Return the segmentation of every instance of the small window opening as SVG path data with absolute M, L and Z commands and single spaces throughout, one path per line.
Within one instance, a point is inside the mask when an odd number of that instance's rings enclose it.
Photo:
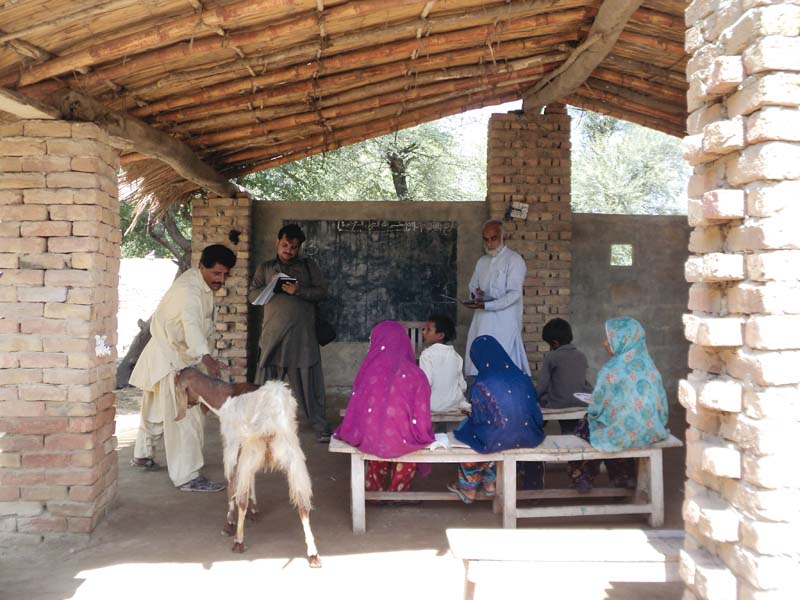
M 611 244 L 610 261 L 610 266 L 633 266 L 633 247 L 629 244 Z

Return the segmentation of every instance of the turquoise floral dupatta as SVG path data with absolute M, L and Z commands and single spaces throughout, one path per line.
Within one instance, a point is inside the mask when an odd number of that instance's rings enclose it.
M 607 320 L 605 326 L 608 342 L 614 354 L 599 372 L 593 395 L 593 401 L 588 410 L 588 420 L 591 446 L 604 451 L 615 451 L 633 447 L 646 446 L 668 438 L 670 433 L 666 428 L 668 413 L 667 399 L 661 376 L 647 350 L 644 330 L 641 324 L 633 318 L 624 317 Z

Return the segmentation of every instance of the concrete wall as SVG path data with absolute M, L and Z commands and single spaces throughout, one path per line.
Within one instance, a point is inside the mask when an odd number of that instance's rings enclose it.
M 480 229 L 487 216 L 487 206 L 482 202 L 314 202 L 276 202 L 258 201 L 253 203 L 252 222 L 251 267 L 250 278 L 256 265 L 274 256 L 276 236 L 285 219 L 310 220 L 344 220 L 453 221 L 459 222 L 457 249 L 458 279 L 458 297 L 467 297 L 468 283 L 475 263 L 482 253 Z M 366 353 L 368 343 L 334 342 L 321 349 L 326 386 L 329 391 L 349 389 L 361 361 Z M 457 318 L 457 350 L 463 354 L 471 312 L 459 307 Z M 257 317 L 251 316 L 248 345 L 251 371 L 258 354 L 257 343 L 260 327 Z M 335 274 L 325 273 L 326 278 L 333 278 Z
M 680 317 L 686 302 L 688 286 L 682 276 L 689 231 L 685 217 L 668 217 L 574 214 L 573 219 L 571 303 L 569 319 L 573 326 L 577 343 L 589 358 L 592 377 L 605 361 L 603 342 L 603 322 L 610 317 L 628 315 L 640 320 L 646 328 L 649 348 L 662 374 L 671 400 L 675 401 L 677 382 L 685 371 L 688 344 L 683 337 Z M 478 231 L 486 215 L 486 204 L 470 202 L 459 203 L 327 202 L 261 202 L 253 202 L 252 265 L 257 265 L 273 255 L 275 238 L 284 219 L 373 219 L 459 222 L 458 249 L 458 279 L 459 297 L 466 296 L 469 277 L 482 251 Z M 367 343 L 335 342 L 322 349 L 326 385 L 331 392 L 348 389 L 366 351 Z M 612 267 L 609 263 L 610 246 L 615 243 L 632 244 L 635 263 L 630 267 Z M 461 308 L 458 314 L 458 337 L 456 348 L 463 354 L 471 313 Z M 260 323 L 250 323 L 250 362 L 255 361 Z M 530 271 L 532 257 L 526 257 Z
M 588 356 L 592 378 L 606 360 L 603 323 L 609 318 L 628 315 L 640 321 L 646 329 L 648 348 L 662 375 L 670 401 L 675 405 L 678 380 L 685 374 L 688 344 L 684 338 L 681 317 L 688 295 L 688 285 L 682 275 L 690 229 L 684 216 L 646 216 L 573 214 L 573 230 L 570 317 L 576 344 Z M 633 248 L 633 266 L 610 266 L 610 249 L 612 244 L 630 244 Z

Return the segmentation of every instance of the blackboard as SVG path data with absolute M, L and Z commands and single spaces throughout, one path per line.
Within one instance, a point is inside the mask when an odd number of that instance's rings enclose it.
M 321 304 L 322 314 L 334 324 L 337 330 L 337 341 L 367 341 L 372 327 L 382 320 L 423 321 L 433 312 L 448 314 L 455 321 L 456 305 L 441 296 L 457 297 L 457 221 L 437 222 L 358 220 L 305 221 L 287 220 L 283 223 L 297 223 L 305 233 L 304 253 L 318 263 L 328 283 L 330 297 Z

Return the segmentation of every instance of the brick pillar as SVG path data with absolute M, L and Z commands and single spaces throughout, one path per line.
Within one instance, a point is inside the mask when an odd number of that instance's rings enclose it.
M 212 244 L 224 244 L 236 252 L 237 262 L 229 277 L 225 287 L 217 293 L 218 313 L 216 321 L 218 358 L 228 364 L 230 375 L 235 382 L 245 382 L 247 371 L 247 335 L 248 315 L 247 288 L 249 277 L 249 253 L 251 225 L 251 197 L 243 192 L 236 199 L 216 197 L 194 200 L 192 214 L 192 265 L 197 267 L 203 247 Z M 239 232 L 238 243 L 233 243 L 229 237 L 232 230 Z
M 796 444 L 800 436 L 800 83 L 800 5 L 750 1 L 696 0 L 686 10 L 686 48 L 689 53 L 688 132 L 684 145 L 686 159 L 695 167 L 689 186 L 689 221 L 693 227 L 685 276 L 691 284 L 685 331 L 691 345 L 689 355 L 690 374 L 679 386 L 679 400 L 687 408 L 687 483 L 683 510 L 687 537 L 680 570 L 688 587 L 684 598 L 748 600 L 797 597 L 800 578 L 800 480 Z
M 504 219 L 511 203 L 517 201 L 529 204 L 527 220 L 513 219 L 505 223 L 509 247 L 522 255 L 528 265 L 524 291 L 523 337 L 531 369 L 537 372 L 548 346 L 542 341 L 541 330 L 549 319 L 568 314 L 570 293 L 571 241 L 572 232 L 570 198 L 570 120 L 563 105 L 552 105 L 541 116 L 520 113 L 494 114 L 489 121 L 488 142 L 487 195 L 491 218 Z
M 120 238 L 116 172 L 119 162 L 104 133 L 93 124 L 30 120 L 0 123 L 0 303 L 0 428 L 0 538 L 40 540 L 43 534 L 91 532 L 107 510 L 116 493 L 117 456 L 114 432 L 114 400 L 117 294 Z

